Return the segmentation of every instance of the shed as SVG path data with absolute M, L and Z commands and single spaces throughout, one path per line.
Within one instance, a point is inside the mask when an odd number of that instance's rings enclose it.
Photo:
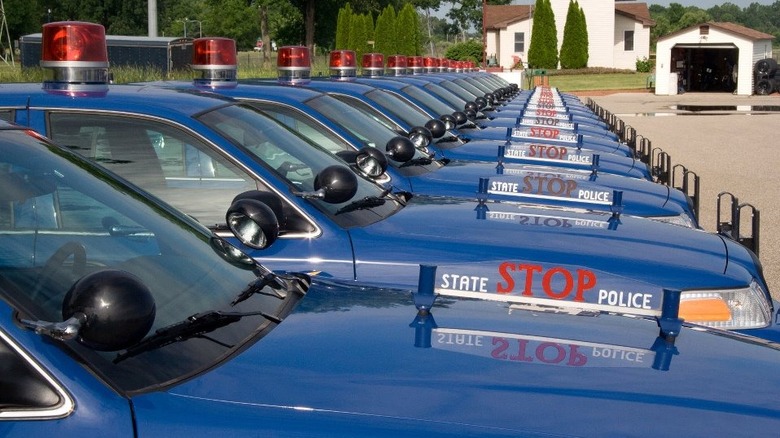
M 753 70 L 755 63 L 760 60 L 772 57 L 772 42 L 774 36 L 730 22 L 708 22 L 686 28 L 659 38 L 656 48 L 655 94 L 660 95 L 676 94 L 682 92 L 724 92 L 745 95 L 753 94 L 754 75 Z
M 187 68 L 191 62 L 192 54 L 192 38 L 130 36 L 106 35 L 107 52 L 110 66 L 114 67 L 119 66 L 150 67 L 157 68 L 166 74 L 174 70 L 179 70 Z M 22 68 L 38 67 L 41 56 L 41 33 L 24 35 L 19 39 L 20 47 L 20 60 Z

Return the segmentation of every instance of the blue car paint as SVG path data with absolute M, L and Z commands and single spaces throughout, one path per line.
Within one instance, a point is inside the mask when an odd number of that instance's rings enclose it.
M 568 160 L 549 160 L 509 156 L 513 150 L 515 155 L 525 154 L 523 145 L 510 146 L 500 166 L 479 162 L 454 161 L 442 166 L 405 167 L 399 163 L 391 161 L 387 171 L 392 183 L 401 189 L 423 194 L 472 198 L 478 195 L 480 177 L 505 181 L 511 184 L 510 190 L 494 189 L 491 198 L 500 200 L 521 201 L 611 211 L 612 190 L 623 191 L 624 213 L 649 217 L 686 216 L 693 227 L 697 222 L 688 199 L 680 192 L 661 185 L 631 178 L 623 178 L 601 173 L 602 167 L 596 172 L 583 173 L 581 169 L 589 169 L 588 161 L 584 163 L 572 160 L 574 154 L 568 155 Z M 221 86 L 207 89 L 241 100 L 256 101 L 260 107 L 272 112 L 271 107 L 286 105 L 309 114 L 339 136 L 348 139 L 355 148 L 362 143 L 340 125 L 328 121 L 327 116 L 306 104 L 312 99 L 320 95 L 305 88 L 262 85 L 238 84 L 234 87 Z M 474 141 L 457 148 L 455 152 L 471 153 L 475 156 L 486 151 L 487 146 Z M 193 87 L 189 82 L 158 82 L 153 84 L 165 87 L 184 88 Z M 560 169 L 550 166 L 517 165 L 514 161 L 544 164 L 558 164 L 564 161 L 570 169 Z M 532 148 L 526 155 L 533 155 L 543 145 L 526 145 Z M 638 169 L 629 169 L 625 171 L 630 174 Z M 641 163 L 630 160 L 632 165 Z M 608 162 L 609 155 L 603 158 Z M 601 197 L 595 200 L 594 195 Z
M 460 110 L 443 103 L 428 91 L 418 85 L 405 83 L 382 77 L 355 77 L 354 81 L 393 92 L 402 96 L 431 116 L 437 118 L 445 114 L 449 114 Z M 568 130 L 594 137 L 603 137 L 618 141 L 617 135 L 603 127 L 585 123 L 579 124 L 575 122 Z M 498 118 L 487 121 L 480 121 L 480 127 L 514 127 L 521 126 L 527 121 L 524 117 L 514 119 L 506 118 Z M 453 132 L 459 135 L 459 128 L 454 128 Z M 530 97 L 526 95 L 515 99 Z M 435 111 L 434 106 L 440 110 Z
M 402 200 L 390 199 L 368 211 L 358 210 L 343 216 L 332 213 L 344 203 L 331 207 L 292 195 L 290 182 L 281 180 L 276 171 L 198 121 L 219 107 L 233 112 L 234 101 L 198 93 L 137 86 L 112 86 L 106 94 L 83 99 L 45 92 L 33 84 L 5 84 L 0 95 L 0 108 L 13 109 L 34 129 L 57 138 L 58 132 L 49 132 L 51 114 L 107 112 L 128 120 L 164 120 L 190 129 L 225 158 L 249 170 L 251 175 L 278 195 L 289 208 L 297 222 L 308 226 L 309 232 L 283 236 L 266 250 L 246 250 L 272 269 L 312 272 L 328 277 L 385 287 L 412 288 L 416 284 L 418 264 L 429 263 L 441 266 L 438 285 L 471 293 L 496 293 L 533 294 L 542 299 L 564 296 L 619 310 L 656 312 L 663 288 L 684 290 L 752 287 L 769 300 L 769 292 L 761 273 L 760 262 L 749 250 L 722 236 L 623 215 L 572 210 L 551 210 L 546 207 L 439 197 L 415 196 L 404 206 Z M 158 196 L 197 218 L 201 201 L 164 192 Z M 326 167 L 329 155 L 313 155 L 310 146 L 296 145 L 292 139 L 282 146 L 292 153 L 307 151 L 303 161 L 314 160 L 318 166 Z M 379 196 L 382 188 L 359 180 L 358 196 Z M 618 300 L 617 291 L 623 291 L 635 301 Z M 372 221 L 360 226 L 348 224 L 357 219 Z M 219 211 L 228 208 L 228 195 Z
M 273 434 L 280 422 L 289 434 L 310 436 L 335 431 L 338 436 L 587 436 L 762 435 L 777 428 L 780 412 L 773 401 L 775 382 L 767 378 L 777 366 L 777 350 L 741 339 L 685 330 L 672 347 L 657 341 L 654 321 L 621 319 L 610 315 L 597 318 L 592 329 L 579 317 L 540 314 L 537 319 L 522 311 L 509 313 L 487 303 L 454 300 L 433 311 L 421 324 L 406 296 L 388 297 L 376 306 L 351 305 L 348 296 L 314 292 L 307 297 L 333 309 L 316 313 L 317 307 L 294 313 L 262 342 L 224 366 L 169 391 L 146 394 L 133 399 L 140 435 L 166 433 L 172 423 L 182 434 L 217 433 L 230 427 L 245 433 Z M 432 324 L 429 344 L 415 342 L 416 325 Z M 755 365 L 755 373 L 735 372 L 744 361 Z M 669 358 L 668 371 L 652 368 L 665 357 Z M 618 355 L 599 364 L 597 354 Z M 171 413 L 161 408 L 172 405 Z
M 539 163 L 539 157 L 532 154 L 500 154 L 502 150 L 538 149 L 550 145 L 560 150 L 565 149 L 568 153 L 552 158 L 545 159 L 543 164 L 556 165 L 580 169 L 593 162 L 592 155 L 600 151 L 584 148 L 577 144 L 558 142 L 557 146 L 553 140 L 546 139 L 530 142 L 511 142 L 492 140 L 471 140 L 465 143 L 451 135 L 438 139 L 430 147 L 446 159 L 495 162 L 499 160 L 506 163 L 511 162 L 534 164 Z M 599 171 L 648 179 L 653 179 L 647 165 L 632 158 L 601 151 L 599 163 Z M 336 82 L 329 85 L 325 80 L 303 88 L 321 89 L 338 89 L 371 105 L 374 103 L 364 100 L 363 93 L 370 91 L 374 88 L 362 87 L 357 90 L 342 82 Z M 248 80 L 240 82 L 239 86 L 278 85 L 274 82 L 266 80 Z M 407 132 L 412 128 L 401 126 L 391 120 L 386 122 L 399 131 Z M 374 107 L 372 114 L 382 114 L 378 117 L 388 117 L 383 108 Z M 232 91 L 227 87 L 214 90 L 236 96 L 240 95 L 234 90 Z M 278 100 L 285 100 L 285 94 L 268 90 Z M 329 94 L 337 96 L 342 92 Z M 510 128 L 500 128 L 506 132 Z
M 457 85 L 448 85 L 449 89 L 442 87 L 442 83 L 447 85 L 448 79 L 434 75 L 419 75 L 403 76 L 389 76 L 390 79 L 422 87 L 444 102 L 458 109 L 462 110 L 466 103 L 474 99 L 474 95 L 463 95 L 464 90 L 460 89 L 461 93 L 455 94 L 452 90 L 458 91 Z M 483 115 L 476 120 L 481 125 L 489 126 L 490 122 L 495 119 L 517 119 L 527 114 L 525 110 L 525 103 L 508 107 L 481 111 Z M 575 114 L 564 112 L 566 120 L 593 127 L 607 129 L 607 124 L 592 113 L 582 111 Z M 517 99 L 525 99 L 531 92 L 527 90 L 523 90 Z M 468 128 L 461 131 L 472 132 Z
M 462 133 L 468 139 L 479 139 L 522 143 L 542 141 L 547 144 L 557 145 L 575 148 L 579 147 L 605 153 L 609 153 L 627 157 L 633 157 L 633 152 L 626 146 L 616 141 L 603 138 L 588 137 L 581 134 L 573 135 L 567 135 L 561 134 L 549 135 L 545 132 L 537 133 L 536 129 L 516 128 L 488 127 L 477 131 L 473 130 Z M 346 95 L 356 98 L 373 107 L 376 111 L 381 112 L 392 119 L 400 128 L 408 132 L 413 127 L 406 122 L 398 115 L 388 114 L 387 109 L 364 97 L 364 93 L 371 91 L 374 87 L 350 81 L 313 80 L 305 86 L 332 94 L 337 93 Z

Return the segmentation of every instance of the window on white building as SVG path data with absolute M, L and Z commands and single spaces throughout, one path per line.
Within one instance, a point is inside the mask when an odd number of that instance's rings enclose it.
M 524 32 L 515 32 L 514 35 L 514 52 L 517 53 L 525 52 L 524 47 Z
M 633 51 L 634 49 L 634 31 L 632 30 L 627 30 L 629 31 L 624 31 L 624 50 L 627 51 Z

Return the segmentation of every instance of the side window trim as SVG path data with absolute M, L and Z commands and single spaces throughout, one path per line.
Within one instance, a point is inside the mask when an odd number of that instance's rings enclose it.
M 8 335 L 4 331 L 0 330 L 0 341 L 9 346 L 16 356 L 25 362 L 44 380 L 50 385 L 59 396 L 61 401 L 59 405 L 52 407 L 47 407 L 36 409 L 12 410 L 14 409 L 0 410 L 0 420 L 14 419 L 19 420 L 46 419 L 59 419 L 67 417 L 74 411 L 75 403 L 73 399 L 61 384 L 57 381 L 38 363 Z

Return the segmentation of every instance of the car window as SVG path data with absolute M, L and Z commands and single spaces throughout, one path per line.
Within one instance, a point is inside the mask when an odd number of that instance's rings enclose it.
M 336 153 L 353 149 L 348 142 L 339 137 L 315 119 L 293 108 L 269 102 L 253 101 L 252 105 L 261 110 L 266 114 L 318 145 L 333 153 Z
M 49 116 L 49 133 L 53 140 L 99 163 L 196 218 L 205 225 L 211 226 L 224 223 L 224 214 L 234 196 L 244 191 L 258 189 L 257 182 L 249 175 L 225 158 L 213 151 L 211 147 L 198 138 L 180 129 L 158 121 L 108 114 L 74 114 L 53 112 Z
M 378 104 L 383 108 L 398 117 L 410 126 L 423 126 L 432 118 L 423 111 L 415 104 L 393 93 L 380 89 L 376 89 L 366 93 L 366 97 L 372 100 Z
M 343 102 L 349 106 L 357 109 L 370 118 L 375 122 L 396 133 L 403 133 L 405 130 L 399 125 L 393 121 L 381 112 L 362 100 L 351 96 L 336 93 L 332 93 L 331 96 Z
M 428 92 L 417 86 L 411 85 L 403 88 L 403 92 L 416 99 L 429 108 L 437 115 L 449 114 L 453 112 L 453 107 L 451 107 L 434 97 Z

